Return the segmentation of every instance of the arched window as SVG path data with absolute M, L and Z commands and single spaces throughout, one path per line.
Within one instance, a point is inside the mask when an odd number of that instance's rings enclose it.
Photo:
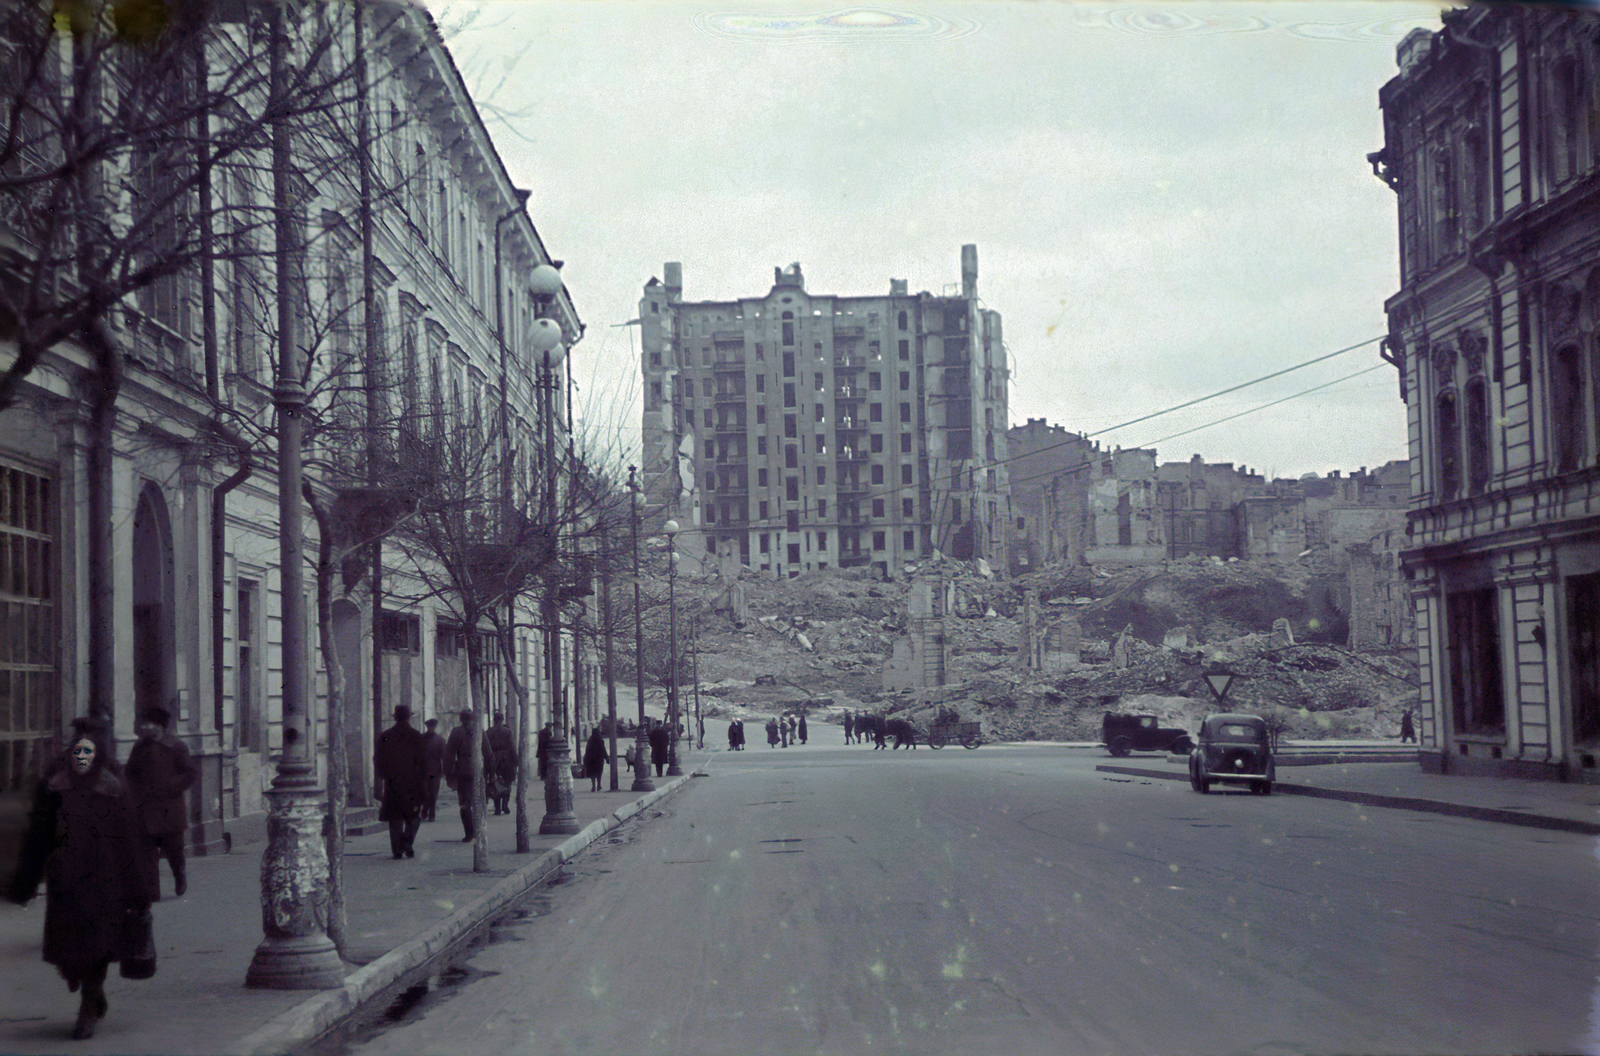
M 1556 349 L 1551 361 L 1550 396 L 1552 463 L 1555 472 L 1567 472 L 1580 467 L 1585 453 L 1586 427 L 1584 408 L 1584 388 L 1583 365 L 1577 344 L 1567 344 Z
M 1466 438 L 1468 483 L 1471 494 L 1480 494 L 1487 489 L 1490 477 L 1490 415 L 1488 387 L 1483 378 L 1474 378 L 1466 387 Z
M 898 330 L 903 331 L 908 330 L 908 313 L 904 310 L 899 310 L 897 318 L 897 322 Z
M 1439 498 L 1446 501 L 1455 498 L 1461 491 L 1461 473 L 1459 417 L 1455 390 L 1446 390 L 1438 396 L 1435 426 L 1435 445 Z

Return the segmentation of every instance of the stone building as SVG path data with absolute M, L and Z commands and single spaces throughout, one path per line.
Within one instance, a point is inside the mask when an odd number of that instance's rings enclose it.
M 1006 444 L 1008 370 L 999 313 L 984 307 L 977 294 L 977 249 L 961 248 L 961 283 L 941 293 L 909 293 L 906 280 L 891 280 L 887 295 L 848 296 L 807 292 L 799 264 L 775 270 L 772 287 L 763 295 L 727 301 L 684 301 L 681 264 L 671 263 L 645 286 L 640 304 L 644 483 L 648 499 L 683 526 L 680 548 L 690 565 L 718 565 L 730 555 L 742 565 L 789 577 L 810 569 L 869 566 L 887 576 L 936 550 L 960 559 L 1005 556 L 1008 528 Z
M 1585 9 L 1532 5 L 1475 5 L 1443 13 L 1439 31 L 1415 30 L 1397 47 L 1398 74 L 1380 89 L 1385 144 L 1369 160 L 1397 197 L 1401 289 L 1386 303 L 1390 330 L 1382 354 L 1395 367 L 1408 418 L 1412 499 L 1403 561 L 1414 603 L 1421 684 L 1421 751 L 1428 769 L 1600 780 L 1600 399 L 1600 134 L 1592 118 L 1600 109 L 1600 17 Z
M 584 330 L 565 291 L 535 296 L 530 276 L 552 259 L 527 213 L 528 192 L 514 188 L 431 18 L 412 4 L 319 7 L 294 38 L 324 44 L 314 74 L 338 81 L 340 102 L 296 123 L 283 158 L 271 156 L 267 136 L 237 130 L 261 99 L 243 95 L 215 112 L 212 142 L 237 134 L 244 145 L 205 177 L 194 178 L 180 147 L 166 167 L 134 165 L 127 202 L 107 192 L 105 212 L 137 217 L 145 203 L 175 192 L 165 219 L 170 239 L 208 240 L 171 273 L 128 293 L 104 321 L 124 359 L 110 417 L 109 510 L 96 521 L 89 349 L 71 339 L 53 343 L 0 415 L 0 552 L 10 555 L 0 597 L 6 640 L 29 648 L 0 648 L 0 782 L 11 806 L 72 718 L 95 707 L 110 715 L 125 758 L 139 708 L 161 703 L 202 769 L 189 798 L 195 845 L 206 850 L 261 837 L 265 827 L 264 793 L 281 747 L 285 632 L 280 573 L 277 448 L 273 440 L 277 349 L 290 347 L 306 367 L 306 482 L 357 543 L 385 504 L 373 496 L 440 471 L 444 439 L 457 429 L 536 453 L 546 416 L 568 420 L 560 375 L 542 403 L 528 343 L 538 315 L 554 321 L 568 345 Z M 318 641 L 310 573 L 305 578 L 309 734 L 318 746 L 344 742 L 352 808 L 372 804 L 372 738 L 398 703 L 448 729 L 465 698 L 467 629 L 450 594 L 430 591 L 404 553 L 387 545 L 375 580 L 366 546 L 336 573 L 331 641 Z M 217 5 L 213 75 L 263 62 L 269 5 Z M 8 279 L 45 265 L 28 232 L 27 203 L 10 199 L 2 250 Z M 544 641 L 519 631 L 514 658 L 543 711 L 549 703 Z M 344 668 L 347 725 L 328 730 L 324 651 L 335 651 Z M 95 535 L 109 530 L 108 608 L 89 597 Z M 508 495 L 536 492 L 538 459 L 525 456 L 504 462 Z M 114 700 L 90 701 L 91 665 L 109 663 Z M 502 671 L 489 667 L 485 697 L 491 709 L 510 702 Z M 104 662 L 91 655 L 93 614 L 109 612 Z M 0 371 L 19 362 L 10 330 L 0 341 Z M 306 512 L 306 555 L 314 560 L 321 534 Z M 315 752 L 319 778 L 327 778 L 325 753 Z

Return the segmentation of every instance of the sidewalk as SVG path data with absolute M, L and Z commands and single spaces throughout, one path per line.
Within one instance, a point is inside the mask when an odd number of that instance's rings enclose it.
M 163 900 L 153 907 L 159 956 L 157 976 L 148 981 L 123 981 L 114 967 L 106 983 L 109 1011 L 91 1040 L 70 1039 L 79 999 L 39 956 L 45 906 L 43 894 L 24 908 L 0 901 L 0 963 L 7 985 L 0 989 L 0 1051 L 9 1054 L 157 1054 L 282 1053 L 310 1039 L 495 914 L 569 857 L 601 838 L 609 830 L 685 785 L 706 753 L 684 752 L 681 777 L 653 777 L 655 792 L 631 793 L 632 774 L 621 771 L 618 791 L 589 792 L 587 778 L 574 781 L 574 809 L 581 832 L 572 836 L 538 836 L 544 801 L 536 787 L 529 799 L 530 853 L 515 854 L 515 814 L 486 817 L 491 872 L 472 872 L 472 845 L 464 841 L 454 793 L 441 789 L 437 821 L 421 825 L 414 859 L 392 859 L 386 829 L 347 838 L 344 871 L 349 955 L 363 966 L 351 970 L 343 988 L 320 991 L 258 990 L 244 987 L 245 974 L 261 938 L 260 869 L 263 844 L 249 844 L 227 854 L 190 858 L 188 894 L 174 899 L 169 869 L 161 865 Z
M 1343 762 L 1285 766 L 1280 761 L 1272 793 L 1336 799 L 1376 806 L 1444 814 L 1501 823 L 1594 835 L 1600 834 L 1600 785 L 1424 772 L 1415 762 Z M 1178 756 L 1111 761 L 1097 765 L 1099 771 L 1188 782 L 1186 759 Z

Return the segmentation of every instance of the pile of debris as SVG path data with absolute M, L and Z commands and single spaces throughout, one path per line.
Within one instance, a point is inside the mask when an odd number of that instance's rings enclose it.
M 823 570 L 781 580 L 746 570 L 733 585 L 713 578 L 677 582 L 680 613 L 695 615 L 702 712 L 732 717 L 806 708 L 813 724 L 835 720 L 844 709 L 896 712 L 926 727 L 939 706 L 954 706 L 966 719 L 983 721 L 986 738 L 996 740 L 1095 740 L 1107 710 L 1156 714 L 1162 723 L 1192 728 L 1215 706 L 1202 674 L 1222 666 L 1236 674 L 1226 706 L 1273 716 L 1289 739 L 1396 737 L 1402 710 L 1416 705 L 1413 653 L 1355 653 L 1342 646 L 1337 590 L 1311 565 L 1187 559 L 1111 571 L 1086 567 L 1044 571 L 1007 581 L 985 564 L 937 558 L 914 567 L 900 581 L 880 581 L 865 570 Z M 942 619 L 945 685 L 929 690 L 886 692 L 883 667 L 912 627 L 911 592 L 915 584 L 930 584 Z M 1025 667 L 1025 591 L 1032 591 L 1043 624 L 1073 614 L 1082 632 L 1074 660 L 1048 673 Z

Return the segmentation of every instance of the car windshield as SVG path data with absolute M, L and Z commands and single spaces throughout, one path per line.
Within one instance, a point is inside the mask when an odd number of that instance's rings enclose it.
M 1245 741 L 1258 741 L 1260 736 L 1257 728 L 1251 725 L 1242 723 L 1225 723 L 1218 726 L 1213 730 L 1212 737 L 1218 740 Z

